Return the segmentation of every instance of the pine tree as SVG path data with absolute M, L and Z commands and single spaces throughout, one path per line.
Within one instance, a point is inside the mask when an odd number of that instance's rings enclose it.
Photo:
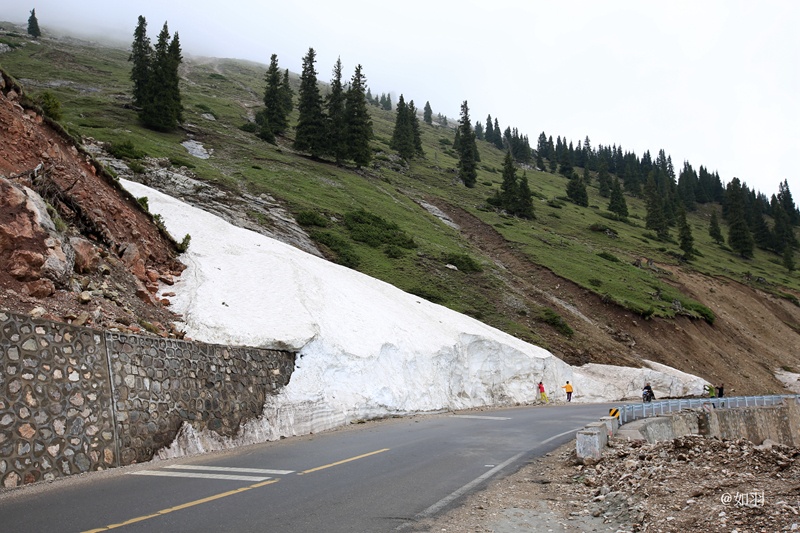
M 299 114 L 295 137 L 294 148 L 298 150 L 310 153 L 312 157 L 319 157 L 327 152 L 326 125 L 322 100 L 319 90 L 315 68 L 316 54 L 313 48 L 309 48 L 307 55 L 303 59 L 298 104 L 298 110 Z
M 472 130 L 469 114 L 468 103 L 466 100 L 462 103 L 461 110 L 461 116 L 458 127 L 460 136 L 459 149 L 458 176 L 466 186 L 470 188 L 474 187 L 477 181 L 477 168 L 478 152 L 474 134 Z
M 494 138 L 495 134 L 491 115 L 487 115 L 486 123 L 484 133 L 484 137 L 486 141 L 490 143 L 494 143 Z
M 412 134 L 414 150 L 416 156 L 424 157 L 424 153 L 417 110 L 412 99 L 408 105 L 408 114 L 411 125 Z
M 38 22 L 35 12 L 35 9 L 30 11 L 30 15 L 28 20 L 27 33 L 37 40 L 41 35 L 41 33 Z
M 288 122 L 288 117 L 294 108 L 293 101 L 293 92 L 291 88 L 288 69 L 285 69 L 280 91 L 281 103 Z
M 496 117 L 494 120 L 494 127 L 493 129 L 494 133 L 493 140 L 495 147 L 500 150 L 504 150 L 503 140 L 500 127 Z
M 721 244 L 724 240 L 719 223 L 716 209 L 714 209 L 711 214 L 711 218 L 709 228 L 709 236 L 714 240 L 716 244 Z
M 794 260 L 794 252 L 793 247 L 787 246 L 784 250 L 782 258 L 782 265 L 786 268 L 788 272 L 793 272 L 796 268 Z
M 688 223 L 685 208 L 680 207 L 678 215 L 679 239 L 680 248 L 684 252 L 683 259 L 689 262 L 694 256 L 694 240 L 691 229 Z
M 414 140 L 414 133 L 409 109 L 404 99 L 404 95 L 401 93 L 396 108 L 396 116 L 395 125 L 390 143 L 390 148 L 396 150 L 400 156 L 407 160 L 412 158 L 416 152 Z
M 510 151 L 507 151 L 505 156 L 503 169 L 502 180 L 500 187 L 500 198 L 501 206 L 511 213 L 511 206 L 513 206 L 518 195 L 518 186 L 514 161 Z
M 569 155 L 569 151 L 563 148 L 559 160 L 559 173 L 571 180 L 574 170 L 571 159 Z
M 610 199 L 608 206 L 609 211 L 616 214 L 618 217 L 623 219 L 627 218 L 629 214 L 626 201 L 622 192 L 622 188 L 618 179 L 614 178 L 611 186 Z
M 176 120 L 176 124 L 183 122 L 183 107 L 179 84 L 180 80 L 179 71 L 180 64 L 182 63 L 182 52 L 178 32 L 175 32 L 168 48 L 167 91 L 171 109 Z
M 373 137 L 372 122 L 367 108 L 366 93 L 366 79 L 362 72 L 362 67 L 359 63 L 356 68 L 350 82 L 346 95 L 346 131 L 347 145 L 349 149 L 349 156 L 359 168 L 366 165 L 371 161 L 372 153 L 369 144 Z
M 784 209 L 784 204 L 778 198 L 773 195 L 773 199 L 771 205 L 774 223 L 772 235 L 773 239 L 773 248 L 777 253 L 782 254 L 786 247 L 796 248 L 798 244 L 797 240 L 790 222 L 789 216 Z
M 177 32 L 171 40 L 168 27 L 165 21 L 152 54 L 152 61 L 147 80 L 146 98 L 142 105 L 140 117 L 145 126 L 153 130 L 166 132 L 174 130 L 182 119 L 182 108 L 179 81 L 178 69 L 182 60 L 179 39 Z
M 476 121 L 474 126 L 474 130 L 476 137 L 477 140 L 485 140 L 484 131 L 482 123 L 480 121 Z
M 573 172 L 572 176 L 568 181 L 566 189 L 567 197 L 575 204 L 583 207 L 587 207 L 589 206 L 587 189 L 583 179 Z
M 522 218 L 529 219 L 535 219 L 535 214 L 532 201 L 533 195 L 530 189 L 527 175 L 523 174 L 518 186 L 518 194 L 514 204 L 513 210 L 516 215 Z
M 752 228 L 751 231 L 754 239 L 754 243 L 760 248 L 766 250 L 770 250 L 775 249 L 775 241 L 774 236 L 765 218 L 763 213 L 759 212 L 754 214 L 752 219 L 748 226 Z
M 152 49 L 150 40 L 147 35 L 147 25 L 146 20 L 143 16 L 139 16 L 137 26 L 134 32 L 134 39 L 131 52 L 128 61 L 133 62 L 131 71 L 130 78 L 133 83 L 133 105 L 137 107 L 142 107 L 148 99 L 149 83 L 151 68 Z
M 426 103 L 424 109 L 423 120 L 426 124 L 431 125 L 432 125 L 432 109 L 428 100 Z
M 263 117 L 267 124 L 267 126 L 274 135 L 280 135 L 286 132 L 288 128 L 288 112 L 286 109 L 283 91 L 283 77 L 281 71 L 279 70 L 277 54 L 271 54 L 270 63 L 265 76 L 266 85 L 263 100 L 265 107 Z
M 659 193 L 656 178 L 658 174 L 658 169 L 653 169 L 649 174 L 645 190 L 646 214 L 646 228 L 655 231 L 658 238 L 662 240 L 669 240 L 669 230 L 667 221 L 664 215 L 663 204 L 663 199 Z
M 611 177 L 608 171 L 608 166 L 605 159 L 601 159 L 599 163 L 598 178 L 598 182 L 599 194 L 603 197 L 608 197 L 611 195 L 612 187 L 612 182 Z
M 753 258 L 753 238 L 747 223 L 744 202 L 744 197 L 739 179 L 734 177 L 732 181 L 728 186 L 726 193 L 726 203 L 728 210 L 726 218 L 728 222 L 728 243 L 731 248 L 743 258 Z
M 334 157 L 337 165 L 341 165 L 347 154 L 348 150 L 347 141 L 345 133 L 346 128 L 345 107 L 345 94 L 342 82 L 342 67 L 340 58 L 338 57 L 333 69 L 333 77 L 330 84 L 330 91 L 326 98 L 326 111 L 328 146 L 329 153 Z
M 800 225 L 800 212 L 795 205 L 789 188 L 788 181 L 784 179 L 783 183 L 779 184 L 779 188 L 778 199 L 786 214 L 791 225 Z

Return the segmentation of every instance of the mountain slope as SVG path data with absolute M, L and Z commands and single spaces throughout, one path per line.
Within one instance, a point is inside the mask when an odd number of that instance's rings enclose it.
M 341 262 L 342 252 L 321 242 L 345 242 L 358 259 L 357 269 L 546 348 L 569 363 L 600 362 L 634 365 L 645 357 L 725 384 L 739 393 L 778 391 L 783 385 L 772 375 L 776 369 L 800 370 L 800 309 L 796 305 L 800 284 L 797 275 L 788 275 L 773 257 L 757 250 L 755 260 L 744 262 L 712 243 L 707 234 L 709 207 L 689 216 L 700 257 L 688 266 L 676 261 L 677 244 L 653 242 L 643 228 L 644 206 L 638 199 L 628 197 L 631 225 L 611 221 L 602 216 L 606 201 L 590 186 L 590 208 L 547 201 L 564 195 L 565 178 L 548 173 L 525 169 L 535 195 L 537 220 L 529 223 L 486 209 L 485 199 L 494 194 L 501 182 L 502 152 L 481 141 L 478 186 L 468 190 L 456 179 L 451 129 L 423 125 L 422 134 L 426 157 L 406 165 L 388 147 L 395 114 L 371 108 L 376 134 L 373 166 L 359 171 L 308 158 L 291 150 L 291 136 L 271 146 L 238 129 L 260 106 L 265 66 L 240 61 L 187 58 L 181 73 L 187 120 L 181 132 L 158 134 L 140 128 L 130 102 L 126 51 L 73 40 L 30 42 L 21 35 L 6 33 L 2 38 L 15 46 L 0 56 L 0 66 L 19 79 L 32 94 L 48 89 L 62 101 L 67 130 L 114 145 L 129 142 L 149 157 L 113 164 L 119 175 L 169 190 L 171 181 L 159 179 L 165 170 L 187 167 L 179 173 L 198 180 L 192 201 L 219 210 L 220 198 L 241 198 L 228 215 L 243 224 Z M 355 240 L 342 222 L 347 214 L 361 209 L 380 216 L 413 237 L 418 247 L 395 258 Z M 300 227 L 290 219 L 306 212 L 322 214 L 328 227 Z M 207 160 L 194 157 L 180 144 L 188 139 L 199 143 L 212 154 Z M 447 265 L 465 257 L 480 265 L 481 271 L 454 270 Z M 709 307 L 716 317 L 713 326 L 701 320 L 695 306 Z M 450 219 L 447 224 L 435 215 L 440 211 Z

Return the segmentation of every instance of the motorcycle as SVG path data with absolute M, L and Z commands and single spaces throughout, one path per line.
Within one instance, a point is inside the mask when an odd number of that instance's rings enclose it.
M 645 389 L 642 394 L 643 402 L 649 403 L 654 399 L 654 395 L 652 391 L 650 390 Z

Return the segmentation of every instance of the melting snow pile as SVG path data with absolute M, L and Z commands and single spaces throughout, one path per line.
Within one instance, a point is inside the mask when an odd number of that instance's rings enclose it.
M 184 317 L 186 335 L 203 342 L 299 350 L 297 365 L 287 388 L 267 400 L 262 417 L 247 424 L 236 439 L 226 439 L 212 433 L 197 434 L 187 424 L 176 441 L 162 456 L 172 456 L 321 431 L 358 420 L 400 413 L 508 405 L 535 401 L 535 385 L 542 379 L 551 398 L 564 398 L 561 386 L 569 379 L 575 386 L 574 401 L 606 401 L 637 397 L 645 379 L 664 394 L 701 394 L 704 380 L 655 364 L 643 370 L 593 365 L 573 368 L 546 351 L 461 314 L 402 291 L 383 282 L 319 258 L 259 234 L 231 225 L 218 217 L 137 183 L 121 180 L 135 197 L 148 196 L 150 210 L 161 215 L 171 235 L 192 235 L 189 249 L 180 259 L 188 266 L 173 290 L 172 308 Z

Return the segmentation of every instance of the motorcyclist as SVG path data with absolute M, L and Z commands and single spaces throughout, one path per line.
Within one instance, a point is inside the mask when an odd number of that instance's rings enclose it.
M 649 382 L 647 382 L 642 391 L 643 399 L 646 402 L 648 402 L 655 399 L 655 396 L 651 386 Z

